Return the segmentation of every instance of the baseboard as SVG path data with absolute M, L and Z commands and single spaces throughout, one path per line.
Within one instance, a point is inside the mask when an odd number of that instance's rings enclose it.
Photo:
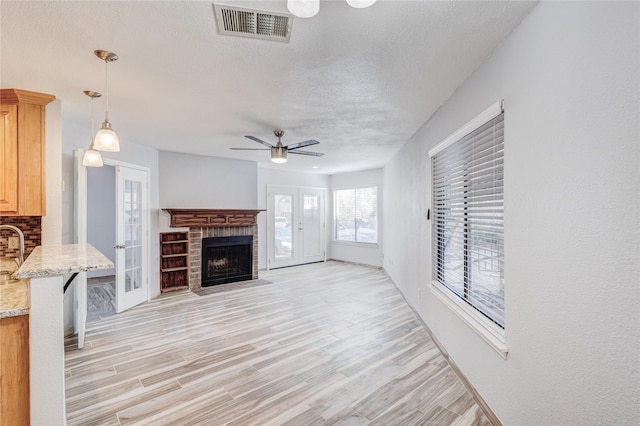
M 383 270 L 383 267 L 381 266 L 372 265 L 363 263 L 349 261 L 341 260 L 342 259 L 327 258 L 326 262 L 327 261 L 337 262 L 367 267 L 379 270 Z
M 425 325 L 434 343 L 438 348 L 449 365 L 465 386 L 485 415 L 489 421 L 494 426 L 502 426 L 502 424 L 494 413 L 475 388 L 469 381 L 441 344 L 428 327 Z M 420 317 L 420 321 L 424 322 Z
M 502 426 L 502 424 L 496 415 L 486 402 L 470 382 L 445 349 L 439 340 L 435 337 L 433 333 L 416 310 L 407 300 L 405 296 L 385 270 L 385 272 L 389 279 L 396 288 L 406 303 L 414 313 L 416 317 L 425 328 L 436 346 L 451 368 L 472 396 L 477 404 L 483 412 L 492 426 Z

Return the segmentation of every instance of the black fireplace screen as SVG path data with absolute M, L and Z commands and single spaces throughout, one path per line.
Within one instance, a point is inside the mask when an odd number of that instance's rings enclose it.
M 202 259 L 201 286 L 203 287 L 252 279 L 253 257 L 253 236 L 235 236 L 233 237 L 216 237 L 204 238 L 202 241 Z

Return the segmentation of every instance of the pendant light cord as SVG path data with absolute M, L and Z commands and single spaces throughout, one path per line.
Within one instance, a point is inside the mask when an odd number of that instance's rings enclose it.
M 108 76 L 108 61 L 109 60 L 105 59 L 105 79 L 106 97 L 106 105 L 105 120 L 108 120 L 109 100 Z
M 92 145 L 93 143 L 94 125 L 94 97 L 91 97 L 91 131 L 90 135 L 92 140 Z

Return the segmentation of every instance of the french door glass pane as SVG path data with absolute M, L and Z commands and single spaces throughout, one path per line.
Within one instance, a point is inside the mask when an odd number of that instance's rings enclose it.
M 274 230 L 275 256 L 277 260 L 285 259 L 289 259 L 293 257 L 293 252 L 292 227 L 295 219 L 293 216 L 293 196 L 289 194 L 274 194 Z
M 141 200 L 141 183 L 136 181 L 125 180 L 124 203 L 125 256 L 125 291 L 129 292 L 140 288 L 141 262 L 141 226 L 140 222 Z
M 318 230 L 321 226 L 320 219 L 320 200 L 318 195 L 304 195 L 303 200 L 304 228 L 303 228 L 304 256 L 316 256 L 321 254 L 321 239 Z

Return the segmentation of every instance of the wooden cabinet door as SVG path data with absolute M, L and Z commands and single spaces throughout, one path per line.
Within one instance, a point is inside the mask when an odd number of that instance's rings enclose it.
M 26 426 L 30 425 L 30 383 L 29 330 L 29 314 L 20 316 L 3 318 L 0 319 L 0 411 L 0 424 L 5 425 Z
M 18 149 L 17 126 L 17 105 L 0 105 L 0 166 L 2 171 L 0 173 L 0 212 L 17 212 L 18 208 Z

